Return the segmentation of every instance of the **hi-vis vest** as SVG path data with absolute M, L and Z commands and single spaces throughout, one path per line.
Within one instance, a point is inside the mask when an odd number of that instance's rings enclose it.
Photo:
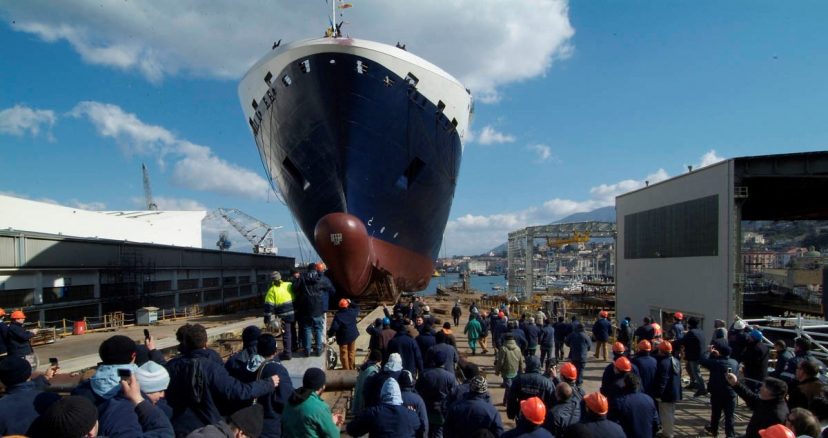
M 280 315 L 292 314 L 294 309 L 292 304 L 291 283 L 283 280 L 279 285 L 271 285 L 266 294 L 265 299 L 265 305 L 272 305 L 274 308 L 273 313 Z

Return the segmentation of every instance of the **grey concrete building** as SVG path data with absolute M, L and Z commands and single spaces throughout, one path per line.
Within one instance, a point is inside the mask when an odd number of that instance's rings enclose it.
M 660 320 L 676 311 L 703 319 L 703 328 L 710 329 L 715 318 L 732 322 L 735 314 L 741 314 L 744 279 L 741 260 L 741 220 L 791 220 L 828 218 L 828 205 L 824 201 L 828 188 L 828 152 L 817 152 L 734 158 L 669 179 L 617 197 L 616 206 L 618 231 L 617 242 L 617 317 L 630 316 L 637 325 L 645 315 Z

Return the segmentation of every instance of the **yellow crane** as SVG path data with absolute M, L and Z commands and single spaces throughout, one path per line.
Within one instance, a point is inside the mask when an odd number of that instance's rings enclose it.
M 567 245 L 572 244 L 584 244 L 590 240 L 590 233 L 587 231 L 581 232 L 575 231 L 569 236 L 563 237 L 559 236 L 552 238 L 547 238 L 547 245 L 550 249 L 553 248 L 561 248 Z

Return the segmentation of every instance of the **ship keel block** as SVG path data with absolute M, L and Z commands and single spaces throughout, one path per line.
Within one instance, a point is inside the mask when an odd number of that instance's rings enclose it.
M 348 295 L 355 296 L 361 295 L 369 284 L 374 258 L 372 243 L 365 226 L 361 220 L 354 216 L 346 213 L 339 212 L 325 215 L 316 223 L 314 231 L 315 247 L 321 258 L 327 265 L 334 280 Z

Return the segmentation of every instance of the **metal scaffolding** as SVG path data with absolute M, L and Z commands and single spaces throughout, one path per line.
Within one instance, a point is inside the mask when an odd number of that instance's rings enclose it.
M 543 247 L 553 242 L 561 242 L 567 239 L 579 240 L 586 235 L 591 239 L 604 238 L 616 239 L 616 223 L 606 222 L 589 221 L 580 222 L 534 226 L 528 227 L 509 233 L 507 246 L 508 268 L 508 293 L 528 299 L 536 288 L 535 279 L 535 273 L 539 271 L 543 272 L 545 277 L 548 273 L 549 260 L 548 255 L 536 250 L 536 239 L 544 239 Z M 605 267 L 608 271 L 614 265 L 614 261 L 610 260 Z M 599 263 L 596 259 L 595 263 L 596 267 Z M 614 255 L 610 253 L 611 260 Z

